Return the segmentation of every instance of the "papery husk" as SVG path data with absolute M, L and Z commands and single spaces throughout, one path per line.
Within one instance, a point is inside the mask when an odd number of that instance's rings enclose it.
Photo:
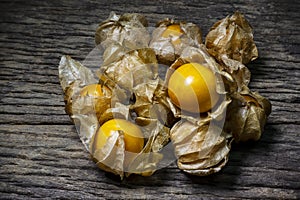
M 158 134 L 154 143 L 153 151 L 158 152 L 163 146 L 169 142 L 169 128 L 176 121 L 167 104 L 162 103 L 166 97 L 164 92 L 162 92 L 163 86 L 163 82 L 158 75 L 158 67 L 155 55 L 152 49 L 147 48 L 145 49 L 134 50 L 129 52 L 118 61 L 107 66 L 103 66 L 101 70 L 102 72 L 101 78 L 105 80 L 109 79 L 110 81 L 109 85 L 117 85 L 127 91 L 128 91 L 128 98 L 134 98 L 130 104 L 130 109 L 136 116 L 133 117 L 138 125 L 143 127 L 146 138 L 147 137 Z M 102 78 L 104 74 L 107 78 Z
M 251 61 L 255 60 L 258 56 L 258 51 L 253 39 L 252 28 L 249 23 L 240 12 L 235 12 L 232 16 L 228 16 L 214 24 L 210 31 L 206 37 L 205 43 L 209 53 L 222 65 L 224 66 L 224 70 L 231 74 L 234 79 L 237 86 L 236 91 L 240 92 L 244 86 L 249 85 L 251 73 L 245 65 Z M 234 90 L 230 91 L 234 93 Z
M 170 105 L 169 100 L 168 102 L 167 88 L 165 84 L 165 82 L 161 81 L 161 82 L 158 86 L 154 92 L 154 96 L 153 101 L 159 104 L 156 105 L 160 108 L 157 110 L 161 110 L 157 116 L 158 117 L 160 121 L 164 122 L 165 126 L 169 127 L 170 129 L 180 118 L 177 116 L 175 116 L 171 109 L 173 105 Z
M 59 64 L 59 77 L 61 86 L 65 94 L 64 99 L 66 105 L 65 108 L 66 113 L 70 116 L 73 114 L 72 107 L 72 105 L 73 97 L 79 93 L 82 87 L 86 85 L 97 83 L 97 80 L 93 74 L 92 71 L 83 66 L 82 64 L 74 60 L 69 56 L 62 56 L 61 60 Z
M 134 104 L 131 105 L 131 109 L 137 114 L 136 122 L 142 126 L 150 123 L 154 120 L 159 120 L 163 124 L 168 127 L 172 127 L 172 125 L 179 120 L 175 118 L 166 99 L 166 89 L 163 82 L 159 77 L 156 80 L 145 83 L 139 85 L 134 88 L 135 100 Z
M 257 93 L 251 92 L 248 87 L 244 87 L 242 92 L 238 93 L 231 94 L 232 101 L 227 110 L 226 120 L 224 128 L 227 132 L 232 133 L 233 137 L 236 142 L 256 141 L 260 138 L 267 120 L 267 116 L 271 113 L 271 105 L 268 100 Z
M 232 16 L 228 16 L 225 18 L 215 23 L 212 27 L 209 33 L 207 34 L 205 43 L 209 53 L 215 57 L 218 61 L 223 61 L 225 54 L 227 59 L 235 60 L 241 62 L 242 64 L 246 64 L 254 60 L 258 57 L 258 51 L 254 42 L 253 37 L 252 28 L 249 23 L 245 18 L 240 12 L 235 12 Z
M 171 126 L 179 119 L 176 119 L 167 104 L 162 103 L 166 96 L 161 96 L 160 91 L 162 88 L 162 82 L 159 78 L 155 81 L 141 84 L 134 88 L 135 100 L 134 104 L 131 105 L 131 110 L 137 115 L 135 120 L 138 125 L 142 126 L 145 133 L 149 133 L 151 135 L 157 135 L 153 143 L 152 148 L 152 152 L 159 152 L 169 141 L 169 131 Z
M 124 134 L 120 131 L 114 131 L 108 138 L 106 143 L 104 147 L 93 152 L 92 153 L 93 158 L 99 168 L 105 171 L 110 172 L 116 175 L 119 175 L 122 180 L 124 176 L 124 171 L 125 151 Z
M 151 40 L 149 46 L 151 48 L 153 48 L 157 56 L 159 63 L 169 65 L 175 61 L 180 55 L 184 48 L 188 46 L 199 46 L 202 42 L 202 34 L 200 28 L 196 25 L 192 23 L 181 22 L 177 22 L 172 19 L 165 19 L 157 24 L 157 28 L 153 31 Z M 183 33 L 179 38 L 180 42 L 178 43 L 173 43 L 171 37 L 162 37 L 163 32 L 166 30 L 169 25 L 179 25 Z
M 103 46 L 99 44 L 98 47 L 101 50 L 103 50 L 103 57 L 102 55 L 103 61 L 103 66 L 105 66 L 118 61 L 123 56 L 129 51 L 126 47 L 123 46 L 119 43 L 115 41 L 111 41 L 104 50 L 104 48 Z
M 136 13 L 126 13 L 122 15 L 118 15 L 117 16 L 115 12 L 111 12 L 109 18 L 101 23 L 98 27 L 96 31 L 95 37 L 95 41 L 97 45 L 101 44 L 105 48 L 109 47 L 112 42 L 115 42 L 130 50 L 142 48 L 147 48 L 150 40 L 150 36 L 147 29 L 148 23 L 144 16 Z
M 231 139 L 231 135 L 223 131 L 221 127 L 212 123 L 207 123 L 200 126 L 199 125 L 186 120 L 184 120 L 175 124 L 171 131 L 171 139 L 173 143 L 178 160 L 177 163 L 179 168 L 184 171 L 191 174 L 201 176 L 205 176 L 220 171 L 223 166 L 227 163 L 230 149 Z
M 120 87 L 128 91 L 132 92 L 135 86 L 151 80 L 155 80 L 158 76 L 158 67 L 156 58 L 155 54 L 153 50 L 149 48 L 145 48 L 143 49 L 139 49 L 130 51 L 125 54 L 117 61 L 101 67 L 99 74 L 100 78 L 104 75 L 109 79 Z
M 182 170 L 193 175 L 204 176 L 220 171 L 225 165 L 227 163 L 232 140 L 232 135 L 222 130 L 225 118 L 227 106 L 230 102 L 230 99 L 226 99 L 212 112 L 205 115 L 193 116 L 181 114 L 181 121 L 177 122 L 172 128 L 170 132 L 171 140 L 174 146 L 176 156 L 178 157 L 177 163 L 178 167 Z
M 129 51 L 138 49 L 147 48 L 150 40 L 150 35 L 147 28 L 148 24 L 147 19 L 142 15 L 135 13 L 126 13 L 122 15 L 118 15 L 117 16 L 115 12 L 111 12 L 109 18 L 100 24 L 97 29 L 95 36 L 95 40 L 97 47 L 103 51 L 103 65 L 107 65 L 114 62 L 118 60 Z
M 151 129 L 151 133 L 146 144 L 144 148 L 140 153 L 135 156 L 133 160 L 129 165 L 127 171 L 126 176 L 128 176 L 132 173 L 139 174 L 145 176 L 149 176 L 153 174 L 156 171 L 158 163 L 163 159 L 163 154 L 159 153 L 161 149 L 165 144 L 162 143 L 167 142 L 168 142 L 169 138 L 167 138 L 167 141 L 163 140 L 162 140 L 161 136 L 162 136 L 167 132 L 168 134 L 169 130 L 165 130 L 157 120 L 157 126 L 153 126 L 155 128 Z M 143 129 L 143 132 L 146 133 L 145 129 Z
M 80 62 L 76 61 L 69 56 L 62 56 L 62 57 L 60 61 L 58 71 L 59 69 L 59 78 L 61 86 L 64 92 L 66 91 L 66 90 L 72 83 L 76 82 L 80 85 L 77 87 L 83 87 L 87 85 L 97 83 L 98 81 L 92 71 L 81 64 Z

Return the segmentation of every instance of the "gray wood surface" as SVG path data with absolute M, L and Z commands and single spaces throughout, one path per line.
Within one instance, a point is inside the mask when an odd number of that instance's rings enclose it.
M 0 3 L 1 17 L 0 34 L 0 189 L 0 199 L 29 199 L 33 198 L 86 199 L 116 198 L 161 199 L 197 199 L 201 198 L 216 199 L 265 199 L 269 198 L 290 199 L 299 199 L 300 177 L 300 114 L 300 76 L 299 56 L 300 26 L 299 17 L 300 1 L 277 1 L 265 0 L 257 2 L 252 0 L 240 1 L 201 1 L 130 1 L 105 1 L 67 1 L 63 0 L 45 1 L 6 1 Z M 273 111 L 270 116 L 261 140 L 255 143 L 234 145 L 227 166 L 219 173 L 206 177 L 194 177 L 181 172 L 174 163 L 167 168 L 158 171 L 151 177 L 134 176 L 121 182 L 117 178 L 106 173 L 97 168 L 82 144 L 71 121 L 64 111 L 63 93 L 59 83 L 57 67 L 61 56 L 67 54 L 81 62 L 94 47 L 94 33 L 99 22 L 107 18 L 111 10 L 120 14 L 126 12 L 138 12 L 146 15 L 152 27 L 159 20 L 166 17 L 189 21 L 198 24 L 206 35 L 210 27 L 218 20 L 236 11 L 241 10 L 254 28 L 254 37 L 259 50 L 259 59 L 248 66 L 252 73 L 251 89 L 259 92 L 270 99 L 273 105 Z

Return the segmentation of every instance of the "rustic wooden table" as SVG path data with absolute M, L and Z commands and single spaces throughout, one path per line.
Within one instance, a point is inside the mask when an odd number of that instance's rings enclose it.
M 299 1 L 280 1 L 264 0 L 257 3 L 251 0 L 241 1 L 213 0 L 200 3 L 194 0 L 184 1 L 141 1 L 137 0 L 68 1 L 64 0 L 44 1 L 1 1 L 0 57 L 1 61 L 0 80 L 0 199 L 56 198 L 63 199 L 129 198 L 148 199 L 196 199 L 200 198 L 223 199 L 269 198 L 292 199 L 300 198 L 300 114 L 300 79 L 299 52 L 300 30 L 299 15 L 300 5 Z M 212 25 L 219 19 L 238 10 L 244 13 L 254 29 L 254 37 L 259 50 L 259 59 L 248 66 L 252 73 L 251 89 L 259 92 L 271 100 L 273 108 L 261 140 L 255 143 L 234 145 L 227 166 L 219 173 L 206 177 L 194 177 L 181 172 L 176 166 L 175 162 L 167 168 L 159 170 L 151 177 L 134 176 L 121 182 L 114 177 L 98 169 L 81 143 L 74 127 L 64 110 L 63 93 L 59 83 L 57 67 L 61 56 L 67 54 L 81 62 L 94 47 L 94 33 L 99 22 L 107 18 L 111 10 L 120 14 L 126 12 L 137 12 L 146 15 L 152 27 L 156 21 L 166 17 L 189 21 L 198 24 L 202 29 L 205 36 Z

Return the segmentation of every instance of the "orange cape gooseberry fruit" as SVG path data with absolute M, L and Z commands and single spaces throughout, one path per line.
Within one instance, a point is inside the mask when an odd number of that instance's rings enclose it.
M 99 149 L 104 147 L 106 143 L 109 136 L 115 131 L 123 131 L 124 136 L 125 150 L 134 153 L 140 153 L 144 146 L 144 140 L 143 135 L 139 127 L 131 122 L 121 119 L 111 119 L 103 124 L 99 129 L 96 134 L 94 140 L 93 146 L 93 150 L 94 152 Z
M 94 102 L 94 109 L 96 113 L 97 119 L 98 117 L 99 122 L 103 122 L 101 121 L 105 118 L 102 118 L 104 112 L 105 113 L 111 106 L 111 98 L 112 92 L 108 87 L 100 85 L 101 84 L 91 84 L 86 86 L 80 91 L 80 95 L 78 96 L 85 97 L 89 97 L 93 98 Z
M 217 102 L 219 98 L 219 95 L 216 90 L 216 77 L 212 71 L 204 66 L 197 63 L 189 63 L 183 65 L 176 69 L 170 77 L 168 83 L 168 94 L 171 100 L 175 105 L 183 110 L 194 113 L 201 113 L 209 111 Z
M 181 30 L 180 25 L 175 24 L 167 26 L 166 30 L 162 33 L 162 37 L 166 38 L 170 37 L 172 38 L 171 41 L 173 45 L 177 45 L 181 43 L 180 37 L 184 32 Z
M 88 85 L 83 88 L 80 92 L 80 96 L 88 96 L 99 97 L 104 96 L 103 91 L 102 93 L 102 88 L 100 84 L 90 84 L 92 85 Z

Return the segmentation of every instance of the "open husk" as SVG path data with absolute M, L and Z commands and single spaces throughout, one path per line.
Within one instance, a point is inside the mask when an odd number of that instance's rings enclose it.
M 204 66 L 212 71 L 216 77 L 216 91 L 220 96 L 220 100 L 218 104 L 219 105 L 226 101 L 226 92 L 227 94 L 226 88 L 233 87 L 232 84 L 234 81 L 231 75 L 227 72 L 223 70 L 222 66 L 218 64 L 215 60 L 207 51 L 204 45 L 200 45 L 198 48 L 189 46 L 184 49 L 181 55 L 169 68 L 166 74 L 165 83 L 166 87 L 168 85 L 168 81 L 175 70 L 184 64 L 189 63 L 198 63 Z M 193 115 L 190 116 L 190 113 L 184 113 L 184 110 L 182 110 L 171 103 L 170 104 L 173 112 L 176 117 L 191 118 L 191 119 L 196 117 Z M 208 114 L 212 114 L 214 110 L 218 110 L 218 106 L 215 106 Z M 168 102 L 172 102 L 169 99 L 168 97 Z
M 232 135 L 222 131 L 226 114 L 226 110 L 231 101 L 228 97 L 222 80 L 232 81 L 232 78 L 230 74 L 222 70 L 222 68 L 207 51 L 204 45 L 201 45 L 197 48 L 193 47 L 188 47 L 184 49 L 180 57 L 172 64 L 167 73 L 166 78 L 166 86 L 170 77 L 175 70 L 182 65 L 188 63 L 198 63 L 212 70 L 217 78 L 217 86 L 216 90 L 220 97 L 219 101 L 215 107 L 206 113 L 198 113 L 198 114 L 185 112 L 174 105 L 168 96 L 168 101 L 175 117 L 181 117 L 181 120 L 174 125 L 171 130 L 171 140 L 174 146 L 176 154 L 178 158 L 178 167 L 184 171 L 195 175 L 204 176 L 221 170 L 228 160 Z

